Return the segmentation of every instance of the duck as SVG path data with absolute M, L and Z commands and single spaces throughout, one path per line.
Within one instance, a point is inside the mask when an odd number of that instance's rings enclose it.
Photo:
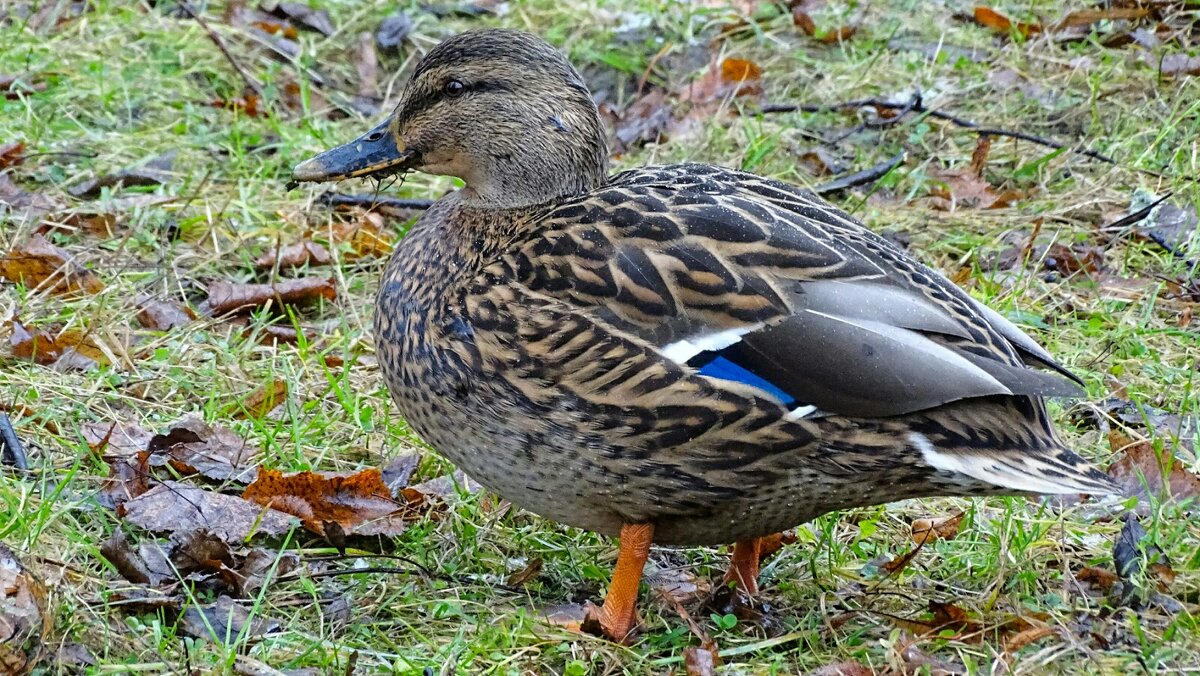
M 363 135 L 294 166 L 293 182 L 321 182 L 419 172 L 459 178 L 462 186 L 435 200 L 399 241 L 382 274 L 374 309 L 374 336 L 380 370 L 400 415 L 424 440 L 472 478 L 512 503 L 549 520 L 617 538 L 616 563 L 603 605 L 588 607 L 587 625 L 613 641 L 630 642 L 638 629 L 637 596 L 650 546 L 733 546 L 725 582 L 751 598 L 758 593 L 759 562 L 783 532 L 829 512 L 923 497 L 1112 493 L 1110 478 L 1063 443 L 1046 411 L 1045 398 L 1083 396 L 1083 382 L 1013 323 L 854 218 L 807 190 L 752 173 L 701 163 L 642 166 L 611 174 L 605 130 L 588 86 L 563 54 L 535 34 L 488 27 L 453 35 L 429 50 L 414 68 L 391 115 Z

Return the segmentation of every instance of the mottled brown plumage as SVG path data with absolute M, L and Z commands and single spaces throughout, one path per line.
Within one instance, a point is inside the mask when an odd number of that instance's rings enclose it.
M 1107 491 L 1108 479 L 1060 443 L 1047 416 L 1041 397 L 1078 393 L 1073 377 L 1019 329 L 839 210 L 807 191 L 746 173 L 698 164 L 644 167 L 608 177 L 603 132 L 595 107 L 575 69 L 539 38 L 510 30 L 468 32 L 441 43 L 420 63 L 392 118 L 363 137 L 296 167 L 296 180 L 323 180 L 412 169 L 461 177 L 467 185 L 435 202 L 399 244 L 382 278 L 375 318 L 378 359 L 400 412 L 415 430 L 468 474 L 522 507 L 562 523 L 614 535 L 631 524 L 646 524 L 659 544 L 691 545 L 749 541 L 791 527 L 828 511 L 923 496 Z M 602 618 L 608 634 L 622 638 L 633 616 L 623 602 Z M 640 571 L 639 555 L 630 555 L 624 569 Z

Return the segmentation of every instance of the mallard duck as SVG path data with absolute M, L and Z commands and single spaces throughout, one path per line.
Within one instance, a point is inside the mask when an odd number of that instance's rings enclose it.
M 1110 492 L 1110 481 L 1058 439 L 1042 397 L 1080 395 L 1082 382 L 1016 326 L 842 211 L 803 189 L 741 171 L 700 164 L 647 166 L 609 175 L 606 135 L 587 85 L 566 59 L 542 39 L 520 31 L 488 29 L 461 33 L 435 46 L 417 65 L 392 116 L 363 136 L 295 166 L 294 181 L 323 181 L 415 171 L 459 177 L 465 185 L 434 202 L 396 247 L 382 277 L 373 321 L 378 359 L 397 408 L 412 428 L 466 473 L 513 503 L 548 519 L 620 538 L 616 565 L 607 598 L 591 615 L 607 637 L 625 641 L 637 625 L 636 596 L 650 544 L 689 546 L 734 543 L 728 582 L 754 595 L 764 539 L 830 511 L 918 497 Z

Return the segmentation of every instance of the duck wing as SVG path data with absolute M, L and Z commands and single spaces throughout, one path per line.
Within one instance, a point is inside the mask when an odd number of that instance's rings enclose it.
M 965 399 L 992 395 L 1079 396 L 1081 382 L 1017 327 L 858 222 L 807 191 L 749 174 L 705 165 L 672 165 L 643 168 L 615 176 L 608 186 L 549 208 L 538 216 L 535 233 L 485 270 L 481 292 L 500 283 L 520 285 L 522 293 L 554 301 L 586 315 L 602 330 L 649 345 L 662 360 L 756 388 L 790 408 L 797 417 L 824 413 L 871 419 L 906 414 Z

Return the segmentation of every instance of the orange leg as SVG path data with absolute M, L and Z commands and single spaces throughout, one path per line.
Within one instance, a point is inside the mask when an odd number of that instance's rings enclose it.
M 758 594 L 757 581 L 759 572 L 760 554 L 763 538 L 736 541 L 732 552 L 730 566 L 724 577 L 725 584 L 732 583 L 741 591 L 747 595 L 752 597 Z
M 611 640 L 622 643 L 628 641 L 638 622 L 636 603 L 644 566 L 648 556 L 654 530 L 653 524 L 627 524 L 622 527 L 619 538 L 618 558 L 607 595 L 601 608 L 589 605 L 585 619 L 585 628 L 588 624 L 597 625 L 601 633 Z

